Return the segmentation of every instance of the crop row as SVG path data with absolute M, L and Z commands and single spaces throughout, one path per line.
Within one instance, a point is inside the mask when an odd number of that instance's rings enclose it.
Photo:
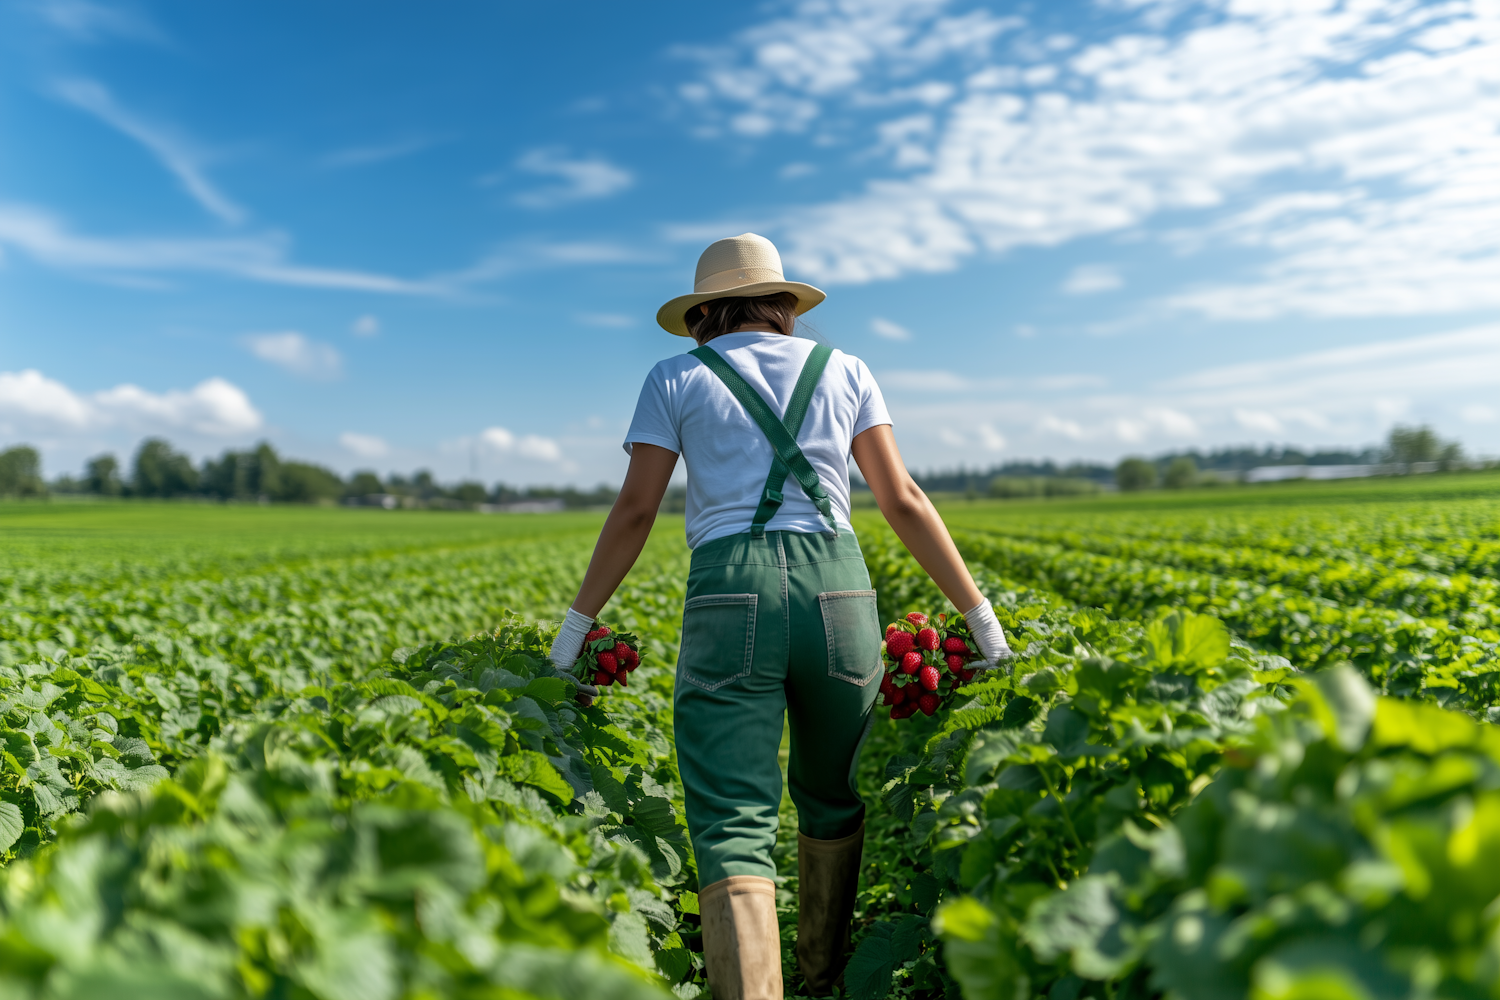
M 1389 608 L 1349 606 L 1278 587 L 1095 554 L 972 531 L 958 531 L 954 537 L 967 557 L 1009 578 L 1047 589 L 1078 605 L 1100 608 L 1115 618 L 1150 618 L 1157 608 L 1176 607 L 1214 615 L 1255 648 L 1284 656 L 1295 666 L 1308 670 L 1352 662 L 1384 693 L 1430 697 L 1443 704 L 1483 712 L 1500 702 L 1500 633 L 1492 629 L 1461 629 L 1439 619 L 1420 619 Z
M 1075 528 L 1026 529 L 1007 526 L 988 529 L 992 533 L 1019 540 L 1055 545 L 1071 550 L 1249 580 L 1264 585 L 1276 585 L 1347 606 L 1366 605 L 1396 609 L 1418 617 L 1442 617 L 1456 625 L 1479 628 L 1500 626 L 1500 580 L 1463 574 L 1451 576 L 1411 569 L 1391 568 L 1377 558 L 1350 552 L 1336 561 L 1324 557 L 1295 555 L 1246 543 L 1194 542 L 1114 535 Z
M 1069 608 L 1055 598 L 999 609 L 1018 654 L 1011 668 L 973 686 L 970 700 L 933 719 L 878 727 L 873 744 L 895 749 L 881 776 L 885 808 L 873 831 L 875 885 L 861 899 L 877 919 L 862 938 L 847 977 L 855 997 L 951 995 L 957 985 L 970 1000 L 1019 996 L 1145 998 L 1167 992 L 1191 1000 L 1225 997 L 1488 995 L 1500 979 L 1500 953 L 1494 949 L 1500 879 L 1485 858 L 1500 840 L 1500 736 L 1461 713 L 1374 694 L 1355 671 L 1336 666 L 1307 678 L 1284 661 L 1234 641 L 1217 617 L 1152 604 L 1146 621 L 1109 619 L 1098 610 Z M 908 573 L 887 537 L 866 545 L 874 567 Z
M 41 608 L 10 608 L 0 678 L 0 727 L 7 745 L 0 785 L 0 837 L 12 857 L 0 906 L 0 933 L 28 957 L 0 972 L 15 995 L 40 997 L 103 990 L 113 995 L 254 996 L 303 991 L 320 997 L 477 996 L 659 996 L 662 984 L 692 979 L 701 963 L 689 948 L 694 879 L 671 754 L 669 707 L 685 548 L 665 537 L 652 544 L 658 572 L 624 589 L 607 613 L 650 639 L 637 685 L 581 710 L 543 657 L 549 634 L 516 620 L 462 642 L 444 638 L 502 618 L 504 606 L 554 618 L 581 570 L 591 536 L 407 554 L 397 558 L 311 558 L 224 580 L 180 574 L 154 590 L 104 586 Z

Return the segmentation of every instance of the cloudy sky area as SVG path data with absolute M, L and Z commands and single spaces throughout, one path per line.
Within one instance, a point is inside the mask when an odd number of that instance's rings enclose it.
M 1429 422 L 1476 453 L 1500 454 L 1500 1 L 1322 3 L 1318 0 L 1102 0 L 1021 4 L 931 0 L 795 0 L 757 5 L 527 5 L 237 0 L 206 4 L 0 0 L 0 443 L 40 446 L 49 477 L 158 433 L 200 456 L 260 440 L 342 470 L 432 468 L 441 478 L 536 483 L 619 481 L 625 460 L 619 446 L 644 375 L 655 361 L 691 346 L 654 326 L 656 306 L 687 289 L 705 243 L 751 229 L 779 243 L 789 276 L 824 286 L 831 298 L 809 317 L 817 336 L 868 361 L 885 389 L 909 465 L 929 468 L 1037 457 L 1097 459 L 1234 443 L 1369 444 L 1398 422 Z

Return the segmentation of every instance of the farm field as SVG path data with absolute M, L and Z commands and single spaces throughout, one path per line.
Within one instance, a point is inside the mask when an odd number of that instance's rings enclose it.
M 661 517 L 641 562 L 601 618 L 645 642 L 642 669 L 584 710 L 542 655 L 586 564 L 602 514 L 488 517 L 447 513 L 160 504 L 12 504 L 0 506 L 0 724 L 6 743 L 0 787 L 0 981 L 15 996 L 652 997 L 703 995 L 693 866 L 673 763 L 670 701 L 687 552 L 680 517 Z M 1500 481 L 1477 475 L 1032 503 L 950 503 L 942 510 L 1019 654 L 1010 671 L 977 677 L 963 698 L 930 718 L 879 719 L 861 765 L 869 829 L 848 995 L 859 997 L 1280 997 L 1491 996 L 1499 976 L 1500 739 L 1486 721 L 1500 714 Z M 885 620 L 945 604 L 874 512 L 855 515 Z M 795 970 L 795 812 L 784 800 L 781 864 L 786 970 Z

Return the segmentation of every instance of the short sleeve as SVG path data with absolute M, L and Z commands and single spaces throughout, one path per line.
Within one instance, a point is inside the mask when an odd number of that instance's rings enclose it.
M 625 451 L 630 455 L 633 443 L 638 442 L 659 446 L 680 454 L 682 449 L 678 425 L 672 411 L 668 381 L 659 366 L 649 374 L 641 391 L 633 418 L 623 445 Z
M 852 359 L 855 367 L 856 381 L 859 397 L 859 405 L 852 436 L 856 436 L 874 426 L 892 424 L 882 393 L 872 374 L 862 360 Z

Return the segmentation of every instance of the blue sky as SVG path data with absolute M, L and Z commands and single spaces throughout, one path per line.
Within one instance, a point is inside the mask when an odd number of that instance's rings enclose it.
M 1232 443 L 1367 444 L 1398 422 L 1429 422 L 1476 453 L 1500 454 L 1500 13 L 1492 0 L 1425 4 L 1280 0 L 1107 0 L 1022 4 L 927 0 L 806 0 L 765 4 L 179 3 L 0 0 L 0 444 L 37 444 L 51 476 L 157 433 L 200 456 L 267 438 L 287 453 L 341 469 L 412 470 L 514 483 L 618 482 L 626 462 L 619 445 L 644 375 L 655 361 L 691 346 L 654 326 L 657 305 L 690 288 L 695 257 L 710 240 L 750 230 L 777 241 L 789 276 L 825 287 L 830 300 L 808 317 L 818 336 L 867 360 L 885 390 L 908 464 L 919 469 L 1037 457 L 1098 459 Z

